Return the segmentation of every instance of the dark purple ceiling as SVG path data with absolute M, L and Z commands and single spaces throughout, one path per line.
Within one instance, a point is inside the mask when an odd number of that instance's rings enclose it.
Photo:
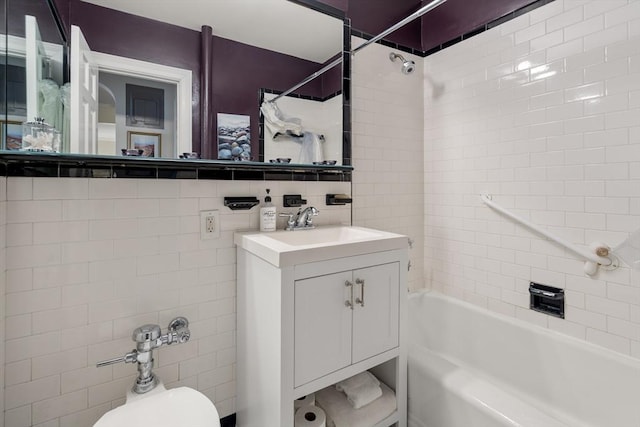
M 351 19 L 352 28 L 372 35 L 376 35 L 390 27 L 417 10 L 422 5 L 414 0 L 349 0 L 349 7 L 347 11 L 347 17 Z M 387 39 L 401 45 L 420 50 L 420 20 L 415 20 L 391 34 Z
M 422 17 L 388 36 L 386 40 L 421 51 L 426 51 L 445 43 L 506 15 L 527 5 L 535 2 L 535 0 L 449 0 Z M 351 19 L 352 28 L 368 34 L 375 35 L 383 31 L 428 3 L 415 0 L 317 0 L 340 9 L 346 12 L 347 17 Z
M 426 14 L 422 18 L 422 50 L 426 51 L 456 38 L 523 7 L 535 2 L 531 0 L 448 0 L 447 2 Z

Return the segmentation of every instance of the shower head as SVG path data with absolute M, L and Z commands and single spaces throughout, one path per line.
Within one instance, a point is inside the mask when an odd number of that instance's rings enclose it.
M 410 74 L 414 71 L 415 67 L 415 62 L 411 60 L 407 60 L 402 56 L 393 52 L 392 51 L 389 55 L 390 60 L 394 63 L 396 59 L 400 59 L 403 63 L 402 68 L 402 72 L 405 74 Z

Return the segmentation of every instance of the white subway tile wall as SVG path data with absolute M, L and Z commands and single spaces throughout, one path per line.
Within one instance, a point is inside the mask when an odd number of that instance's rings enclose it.
M 377 44 L 372 44 L 357 53 L 352 59 L 352 148 L 354 172 L 353 179 L 353 224 L 407 235 L 413 242 L 409 251 L 411 267 L 409 274 L 409 289 L 423 288 L 423 213 L 424 209 L 423 166 L 423 75 L 421 58 Z M 402 74 L 400 61 L 392 62 L 388 59 L 390 52 L 400 53 L 404 58 L 416 61 L 416 69 L 411 75 Z M 351 46 L 356 47 L 365 41 L 353 36 Z M 426 83 L 424 91 L 429 94 L 433 88 Z
M 501 313 L 516 317 L 640 359 L 640 275 L 625 265 L 615 271 L 601 271 L 592 279 L 582 274 L 582 262 L 568 252 L 483 205 L 479 194 L 492 194 L 497 203 L 580 246 L 600 240 L 614 247 L 640 227 L 640 35 L 640 0 L 558 0 L 424 59 L 426 77 L 445 87 L 440 97 L 431 97 L 425 84 L 424 136 L 425 164 L 425 286 Z M 566 320 L 561 320 L 528 310 L 528 288 L 530 280 L 566 289 Z
M 105 412 L 122 403 L 135 378 L 135 367 L 130 364 L 95 368 L 97 361 L 122 355 L 135 347 L 130 335 L 135 327 L 148 323 L 158 323 L 164 330 L 172 318 L 181 314 L 190 320 L 191 340 L 186 344 L 159 349 L 155 355 L 157 373 L 169 388 L 184 385 L 198 389 L 214 401 L 222 417 L 235 412 L 235 249 L 232 233 L 238 229 L 258 229 L 258 210 L 232 211 L 223 206 L 223 196 L 263 196 L 269 187 L 278 211 L 293 210 L 282 206 L 282 195 L 288 193 L 301 194 L 321 211 L 316 224 L 350 224 L 350 206 L 325 206 L 325 193 L 350 193 L 351 184 L 336 182 L 244 182 L 173 180 L 2 178 L 0 185 L 0 270 L 0 297 L 6 310 L 1 318 L 5 359 L 1 367 L 5 416 L 0 422 L 8 427 L 47 426 L 68 427 L 89 427 Z M 199 210 L 220 209 L 221 237 L 215 240 L 200 240 Z M 278 228 L 283 228 L 285 219 L 281 217 Z

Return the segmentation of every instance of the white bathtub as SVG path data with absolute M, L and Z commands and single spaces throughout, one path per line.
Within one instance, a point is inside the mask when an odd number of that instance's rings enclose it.
M 511 318 L 495 314 L 467 303 L 437 294 L 425 292 L 411 295 L 409 299 L 409 338 L 410 344 L 408 362 L 409 388 L 409 427 L 487 427 L 510 426 L 535 427 L 640 427 L 640 361 L 564 335 Z

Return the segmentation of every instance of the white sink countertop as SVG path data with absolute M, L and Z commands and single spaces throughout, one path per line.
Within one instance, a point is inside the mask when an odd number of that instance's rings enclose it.
M 251 231 L 234 233 L 234 242 L 237 246 L 246 250 L 261 258 L 277 267 L 313 262 L 377 252 L 406 248 L 408 244 L 408 236 L 372 229 L 353 226 L 321 226 L 313 229 L 307 230 L 264 232 Z

